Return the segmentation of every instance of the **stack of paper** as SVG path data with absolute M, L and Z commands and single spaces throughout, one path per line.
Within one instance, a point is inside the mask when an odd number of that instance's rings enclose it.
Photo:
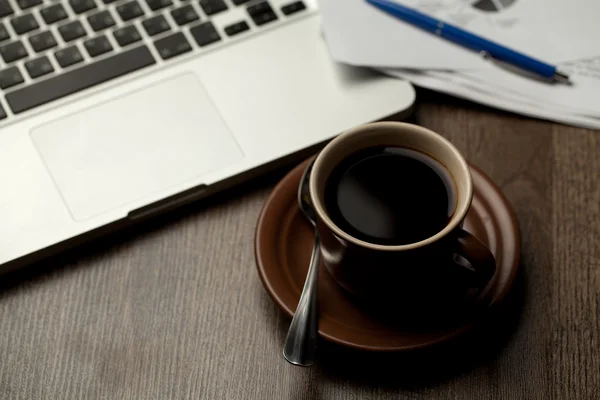
M 394 0 L 404 5 L 541 60 L 556 65 L 570 76 L 572 84 L 552 83 L 485 59 L 478 54 L 393 17 L 362 0 L 319 0 L 322 17 L 324 36 L 331 54 L 334 60 L 352 65 L 372 67 L 392 76 L 408 80 L 416 85 L 450 94 L 501 109 L 525 115 L 600 130 L 600 23 L 600 0 Z

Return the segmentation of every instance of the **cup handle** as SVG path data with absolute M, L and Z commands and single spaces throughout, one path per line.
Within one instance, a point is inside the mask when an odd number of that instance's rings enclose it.
M 491 296 L 492 292 L 489 284 L 496 271 L 496 262 L 494 256 L 486 246 L 477 238 L 463 229 L 459 229 L 457 236 L 457 248 L 455 252 L 466 259 L 470 263 L 473 268 L 476 280 L 475 285 L 478 290 L 475 300 L 476 304 L 486 306 L 490 304 L 492 299 Z

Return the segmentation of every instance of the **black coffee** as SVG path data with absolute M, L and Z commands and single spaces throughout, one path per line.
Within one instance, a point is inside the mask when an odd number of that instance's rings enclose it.
M 325 206 L 333 222 L 350 235 L 367 242 L 386 245 L 400 245 L 418 242 L 434 235 L 445 227 L 454 213 L 456 205 L 456 189 L 451 175 L 438 161 L 422 153 L 410 149 L 398 147 L 372 147 L 354 153 L 334 168 L 326 184 L 325 195 Z

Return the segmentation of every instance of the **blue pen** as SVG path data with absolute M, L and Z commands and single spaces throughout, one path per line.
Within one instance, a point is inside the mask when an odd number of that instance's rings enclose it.
M 486 57 L 490 57 L 497 60 L 535 74 L 545 78 L 566 83 L 569 83 L 569 76 L 562 72 L 558 71 L 557 67 L 543 62 L 468 32 L 458 27 L 433 18 L 418 11 L 389 0 L 365 0 L 370 4 L 384 11 L 393 16 L 423 29 L 455 43 L 476 51 L 480 53 Z

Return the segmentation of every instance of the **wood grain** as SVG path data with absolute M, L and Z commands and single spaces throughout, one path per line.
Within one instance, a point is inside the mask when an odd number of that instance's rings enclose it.
M 401 355 L 371 355 L 322 344 L 319 365 L 305 370 L 288 365 L 280 354 L 288 322 L 271 302 L 259 280 L 254 265 L 253 238 L 256 220 L 267 194 L 284 170 L 104 241 L 30 268 L 2 281 L 0 297 L 0 399 L 475 399 L 600 399 L 600 133 L 514 116 L 422 90 L 414 121 L 449 137 L 470 161 L 479 166 L 500 185 L 515 208 L 522 233 L 522 273 L 507 306 L 479 330 L 444 348 Z

